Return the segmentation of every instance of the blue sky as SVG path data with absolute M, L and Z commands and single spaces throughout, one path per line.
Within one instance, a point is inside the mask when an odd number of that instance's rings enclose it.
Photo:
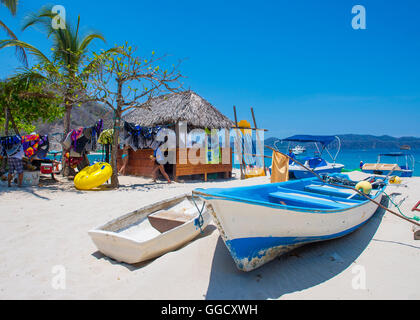
M 250 106 L 254 108 L 258 126 L 269 129 L 265 136 L 284 137 L 295 134 L 343 134 L 347 133 L 420 137 L 420 2 L 416 0 L 388 1 L 354 0 L 326 1 L 183 1 L 95 1 L 63 0 L 56 3 L 66 7 L 67 18 L 73 20 L 80 14 L 82 28 L 100 31 L 107 40 L 106 44 L 98 42 L 91 48 L 97 50 L 127 41 L 138 48 L 139 54 L 148 54 L 153 50 L 162 54 L 170 54 L 173 59 L 185 59 L 181 66 L 186 86 L 204 97 L 222 112 L 233 120 L 233 104 L 237 107 L 239 119 L 251 120 Z M 13 18 L 4 7 L 0 8 L 0 17 L 22 39 L 49 53 L 50 43 L 42 33 L 31 28 L 20 33 L 21 19 L 28 13 L 49 2 L 21 0 L 17 16 Z M 4 78 L 12 74 L 19 65 L 11 48 L 0 51 L 0 77 Z M 351 25 L 353 5 L 362 4 L 366 9 L 366 30 L 354 30 Z M 0 37 L 7 37 L 2 31 Z

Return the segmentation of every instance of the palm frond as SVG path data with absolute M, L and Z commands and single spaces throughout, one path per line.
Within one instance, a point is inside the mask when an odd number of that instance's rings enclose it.
M 18 0 L 1 0 L 1 3 L 5 5 L 9 10 L 13 16 L 15 16 L 17 11 L 17 8 Z
M 79 48 L 81 51 L 85 51 L 89 44 L 95 39 L 99 39 L 103 41 L 104 42 L 106 42 L 105 38 L 100 34 L 98 33 L 92 33 L 86 36 L 85 36 L 81 43 Z
M 51 64 L 51 62 L 40 50 L 33 46 L 20 40 L 11 39 L 9 40 L 0 40 L 0 50 L 4 48 L 11 47 L 18 47 L 23 48 L 27 50 L 33 55 L 41 62 Z
M 28 14 L 24 17 L 22 27 L 22 31 L 23 31 L 30 27 L 34 27 L 38 25 L 45 31 L 48 38 L 53 34 L 55 29 L 53 28 L 51 23 L 52 19 L 57 15 L 51 12 L 52 8 L 51 4 L 43 7 L 37 12 L 33 12 Z
M 25 48 L 19 47 L 21 46 L 16 46 L 16 55 L 18 59 L 23 65 L 28 66 L 28 62 L 26 53 L 24 49 Z M 17 40 L 17 36 L 13 33 L 11 29 L 9 29 L 0 19 L 0 29 L 2 29 L 6 32 L 8 36 L 14 40 Z

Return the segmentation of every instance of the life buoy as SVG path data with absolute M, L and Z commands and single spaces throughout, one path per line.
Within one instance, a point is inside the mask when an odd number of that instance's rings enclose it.
M 361 181 L 357 183 L 355 187 L 356 190 L 362 190 L 366 195 L 370 194 L 370 193 L 372 189 L 372 184 L 370 182 L 366 181 Z
M 101 163 L 96 163 L 83 169 L 75 176 L 74 181 L 75 187 L 80 190 L 89 190 L 97 187 L 101 185 L 107 181 L 111 177 L 112 173 L 112 168 L 110 164 L 105 162 L 99 162 Z

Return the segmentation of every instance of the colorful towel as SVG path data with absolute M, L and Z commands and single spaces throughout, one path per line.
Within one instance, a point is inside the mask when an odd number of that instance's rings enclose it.
M 30 134 L 32 135 L 27 135 L 22 137 L 22 144 L 24 151 L 26 157 L 30 159 L 36 155 L 39 155 L 41 158 L 46 156 L 47 151 L 48 153 L 49 146 L 49 142 L 48 135 L 42 136 L 38 134 Z
M 22 144 L 26 158 L 30 158 L 32 157 L 37 153 L 40 139 L 40 136 L 37 134 L 33 134 L 31 135 L 27 135 L 22 137 Z
M 76 149 L 76 143 L 77 139 L 79 139 L 83 134 L 84 128 L 82 127 L 77 128 L 79 129 L 73 129 L 71 132 L 71 139 L 74 149 Z

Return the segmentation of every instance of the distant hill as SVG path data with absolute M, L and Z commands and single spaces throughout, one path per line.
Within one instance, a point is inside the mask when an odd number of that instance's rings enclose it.
M 113 121 L 113 112 L 108 108 L 98 103 L 91 102 L 89 103 L 83 104 L 79 107 L 73 107 L 71 114 L 71 123 L 70 128 L 89 127 L 94 125 L 99 119 L 103 119 L 105 129 L 112 127 Z M 50 149 L 61 150 L 59 143 L 60 136 L 54 135 L 57 133 L 61 133 L 64 131 L 63 120 L 62 118 L 52 123 L 44 122 L 39 122 L 35 124 L 37 133 L 42 134 L 48 134 L 50 137 Z
M 95 124 L 99 119 L 103 119 L 104 123 L 104 127 L 108 128 L 112 126 L 112 121 L 113 115 L 109 108 L 107 108 L 100 104 L 90 102 L 92 103 L 86 103 L 79 107 L 73 107 L 71 114 L 71 128 L 85 127 L 89 127 Z M 40 134 L 50 134 L 62 132 L 64 131 L 63 120 L 62 118 L 52 123 L 44 123 L 40 122 L 36 124 L 36 132 Z
M 402 137 L 398 138 L 385 135 L 381 136 L 366 135 L 348 134 L 343 135 L 338 135 L 341 141 L 341 149 L 384 149 L 399 150 L 401 145 L 407 145 L 411 147 L 411 150 L 420 150 L 420 138 L 414 137 Z M 270 137 L 265 140 L 265 144 L 270 146 L 274 146 L 274 142 L 280 139 L 271 137 Z

